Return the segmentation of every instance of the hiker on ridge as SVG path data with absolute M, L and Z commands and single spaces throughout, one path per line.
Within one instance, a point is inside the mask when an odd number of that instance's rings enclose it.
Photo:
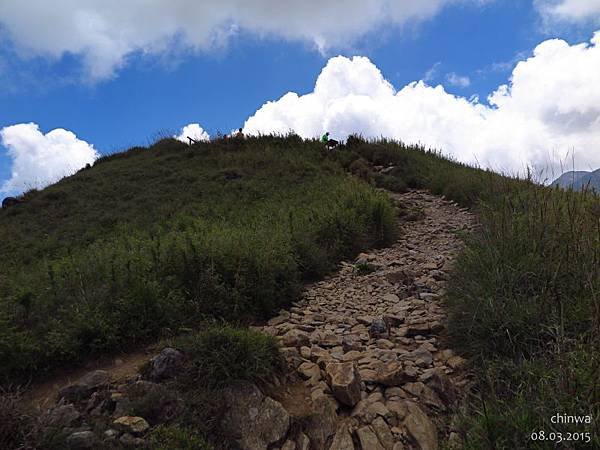
M 321 140 L 325 145 L 328 150 L 330 150 L 336 147 L 339 143 L 337 140 L 331 139 L 329 137 L 329 132 L 327 132 L 322 136 Z

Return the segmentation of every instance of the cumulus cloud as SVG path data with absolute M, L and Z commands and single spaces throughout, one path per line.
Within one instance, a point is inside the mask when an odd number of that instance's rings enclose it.
M 361 36 L 380 26 L 400 26 L 408 22 L 415 23 L 431 17 L 448 4 L 455 3 L 481 4 L 491 0 L 351 0 L 343 1 L 337 0 L 218 0 L 197 1 L 193 0 L 59 0 L 3 0 L 0 4 L 0 23 L 21 55 L 46 56 L 58 58 L 66 54 L 82 56 L 87 75 L 92 81 L 110 78 L 117 69 L 125 64 L 128 56 L 135 52 L 154 54 L 177 49 L 207 50 L 224 44 L 231 36 L 243 31 L 260 35 L 309 42 L 322 51 L 332 47 L 348 45 Z
M 447 81 L 450 85 L 458 87 L 463 88 L 470 86 L 471 82 L 469 77 L 467 76 L 462 76 L 453 72 L 446 75 L 446 79 Z
M 556 39 L 545 41 L 536 47 L 531 57 L 518 63 L 512 73 L 509 83 L 501 86 L 490 95 L 486 104 L 475 97 L 468 99 L 447 93 L 442 85 L 430 86 L 423 81 L 416 81 L 396 90 L 383 76 L 376 66 L 364 57 L 345 58 L 340 56 L 330 59 L 318 77 L 313 92 L 303 95 L 289 92 L 278 100 L 267 102 L 246 121 L 244 131 L 249 134 L 294 131 L 304 137 L 315 137 L 327 130 L 336 138 L 344 138 L 353 132 L 368 137 L 386 136 L 410 143 L 418 143 L 437 149 L 462 161 L 514 173 L 522 172 L 527 164 L 559 171 L 559 159 L 574 148 L 576 167 L 584 169 L 600 167 L 600 85 L 597 78 L 600 71 L 600 31 L 589 42 L 570 46 L 566 41 Z
M 210 138 L 209 134 L 197 123 L 191 123 L 182 128 L 180 134 L 173 137 L 176 139 L 183 142 L 188 143 L 188 137 L 193 139 L 197 141 L 208 141 Z
M 557 20 L 565 20 L 573 22 L 577 21 L 590 20 L 600 22 L 600 0 L 536 0 L 536 6 L 547 18 Z
M 78 139 L 74 133 L 63 129 L 55 129 L 45 134 L 41 132 L 38 125 L 34 123 L 28 123 L 5 127 L 0 130 L 0 137 L 2 144 L 6 147 L 8 155 L 12 158 L 11 178 L 2 184 L 0 191 L 5 192 L 21 191 L 31 188 L 41 188 L 71 174 L 89 163 L 93 163 L 98 156 L 93 146 L 82 140 Z

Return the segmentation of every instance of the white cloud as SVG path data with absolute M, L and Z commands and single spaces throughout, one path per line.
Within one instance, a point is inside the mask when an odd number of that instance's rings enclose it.
M 58 58 L 66 54 L 82 56 L 87 77 L 92 81 L 109 78 L 127 62 L 127 57 L 135 52 L 153 54 L 182 49 L 205 50 L 223 45 L 233 35 L 242 31 L 311 43 L 322 51 L 332 47 L 348 45 L 364 34 L 382 26 L 401 26 L 407 23 L 413 24 L 432 17 L 446 5 L 453 3 L 481 4 L 491 0 L 351 0 L 344 1 L 336 0 L 218 0 L 197 1 L 193 0 L 63 0 L 1 0 L 0 5 L 0 22 L 22 56 L 43 56 Z
M 536 6 L 547 19 L 562 20 L 572 21 L 570 22 L 589 20 L 600 22 L 600 0 L 536 0 Z
M 188 143 L 188 137 L 189 137 L 197 141 L 208 141 L 210 138 L 209 134 L 197 123 L 191 123 L 182 128 L 180 134 L 174 137 L 174 138 L 183 142 Z
M 3 183 L 0 190 L 2 192 L 22 191 L 31 188 L 41 188 L 75 172 L 89 163 L 93 163 L 98 156 L 93 146 L 82 140 L 78 139 L 74 133 L 63 129 L 55 129 L 45 134 L 40 131 L 38 125 L 34 123 L 28 123 L 5 127 L 0 130 L 0 138 L 2 143 L 7 149 L 7 153 L 12 159 L 11 178 Z
M 527 164 L 558 171 L 558 158 L 574 148 L 576 168 L 588 169 L 600 167 L 600 84 L 597 77 L 600 72 L 600 32 L 595 34 L 590 43 L 571 45 L 561 40 L 547 40 L 536 47 L 533 56 L 517 64 L 508 85 L 501 86 L 489 96 L 489 103 L 480 103 L 475 96 L 468 99 L 447 93 L 441 85 L 432 87 L 422 81 L 410 83 L 398 91 L 384 78 L 379 70 L 365 57 L 344 58 L 340 56 L 331 59 L 318 77 L 314 91 L 305 95 L 289 92 L 276 101 L 266 102 L 245 124 L 245 133 L 285 133 L 293 129 L 302 137 L 315 137 L 328 129 L 336 140 L 358 132 L 366 137 L 386 136 L 410 143 L 419 143 L 436 148 L 464 162 L 477 163 L 498 170 L 522 172 Z
M 446 77 L 447 82 L 451 85 L 454 86 L 462 88 L 466 88 L 466 87 L 470 86 L 471 82 L 469 77 L 467 76 L 462 76 L 453 72 L 447 74 Z

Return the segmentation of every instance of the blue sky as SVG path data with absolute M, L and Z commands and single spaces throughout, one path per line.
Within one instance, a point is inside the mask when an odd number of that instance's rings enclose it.
M 90 60 L 97 57 L 92 50 L 80 49 L 74 44 L 56 43 L 55 47 L 46 46 L 42 32 L 38 41 L 30 42 L 23 27 L 34 26 L 21 17 L 17 4 L 37 2 L 13 0 L 15 4 L 0 8 L 0 129 L 33 121 L 44 134 L 58 127 L 70 131 L 101 153 L 121 150 L 134 145 L 146 144 L 159 133 L 176 133 L 187 124 L 197 122 L 211 135 L 242 126 L 265 102 L 277 100 L 289 90 L 303 95 L 312 92 L 318 75 L 333 55 L 365 56 L 398 91 L 412 81 L 424 80 L 428 86 L 444 85 L 445 93 L 468 99 L 476 94 L 487 107 L 487 96 L 509 81 L 516 63 L 530 57 L 537 45 L 551 38 L 561 38 L 571 44 L 588 43 L 599 26 L 600 8 L 581 13 L 577 8 L 577 0 L 560 0 L 550 5 L 573 2 L 574 14 L 558 18 L 543 12 L 539 2 L 524 0 L 500 0 L 451 2 L 416 18 L 409 15 L 391 23 L 375 19 L 346 40 L 333 32 L 328 38 L 332 43 L 319 50 L 310 36 L 287 35 L 269 22 L 263 27 L 240 26 L 232 36 L 207 49 L 195 42 L 178 44 L 178 33 L 171 36 L 175 43 L 162 50 L 140 51 L 136 43 L 112 59 L 103 54 L 110 61 L 101 75 L 89 75 Z M 0 148 L 0 180 L 8 180 L 15 169 L 14 153 L 37 151 L 13 138 L 13 158 L 8 156 L 7 137 Z M 335 7 L 313 13 L 326 14 L 331 22 L 339 20 Z M 596 164 L 598 159 L 588 158 L 586 165 Z M 272 20 L 285 22 L 288 18 L 279 16 Z M 64 0 L 67 15 L 70 1 Z M 262 121 L 260 131 L 269 129 Z M 427 142 L 428 137 L 425 129 L 422 140 Z M 234 16 L 227 23 L 236 25 Z M 581 142 L 590 142 L 587 134 Z M 120 17 L 117 10 L 111 17 Z

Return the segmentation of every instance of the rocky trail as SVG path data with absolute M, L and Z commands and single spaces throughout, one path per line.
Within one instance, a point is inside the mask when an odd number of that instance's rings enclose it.
M 311 410 L 302 432 L 291 430 L 281 449 L 361 449 L 365 450 L 438 449 L 440 439 L 452 439 L 450 425 L 453 410 L 468 381 L 463 359 L 444 345 L 445 312 L 439 298 L 444 292 L 447 272 L 462 245 L 457 232 L 471 230 L 475 223 L 473 215 L 455 204 L 421 191 L 413 191 L 403 194 L 390 194 L 401 204 L 424 213 L 421 219 L 402 223 L 399 240 L 391 247 L 361 254 L 354 264 L 343 263 L 338 273 L 307 288 L 301 301 L 271 320 L 263 331 L 281 339 L 283 352 L 290 366 L 296 370 L 298 386 L 273 396 L 288 408 L 292 423 L 299 421 L 292 405 L 302 402 L 304 412 Z M 244 448 L 261 448 L 250 443 L 251 436 L 245 435 L 240 442 Z
M 249 450 L 436 450 L 443 441 L 453 440 L 452 417 L 469 380 L 463 359 L 446 346 L 444 338 L 445 314 L 441 299 L 453 259 L 461 249 L 460 232 L 469 232 L 475 225 L 474 215 L 455 204 L 422 191 L 412 191 L 402 194 L 390 194 L 406 213 L 400 224 L 399 239 L 390 247 L 363 253 L 352 263 L 343 261 L 338 272 L 320 282 L 307 286 L 301 299 L 288 310 L 283 310 L 264 326 L 253 328 L 278 338 L 289 370 L 285 374 L 258 384 L 240 382 L 226 388 L 223 393 L 226 408 L 220 426 L 228 441 L 222 447 Z M 151 360 L 143 380 L 137 369 L 151 357 L 143 352 L 121 356 L 116 360 L 59 376 L 33 387 L 25 398 L 31 407 L 43 410 L 45 423 L 67 432 L 69 448 L 106 448 L 110 440 L 126 447 L 149 448 L 146 436 L 150 426 L 172 420 L 180 402 L 168 388 L 168 380 L 176 375 L 186 357 L 176 349 L 166 348 Z M 153 418 L 131 416 L 132 392 L 152 405 Z M 59 403 L 48 409 L 57 398 Z

